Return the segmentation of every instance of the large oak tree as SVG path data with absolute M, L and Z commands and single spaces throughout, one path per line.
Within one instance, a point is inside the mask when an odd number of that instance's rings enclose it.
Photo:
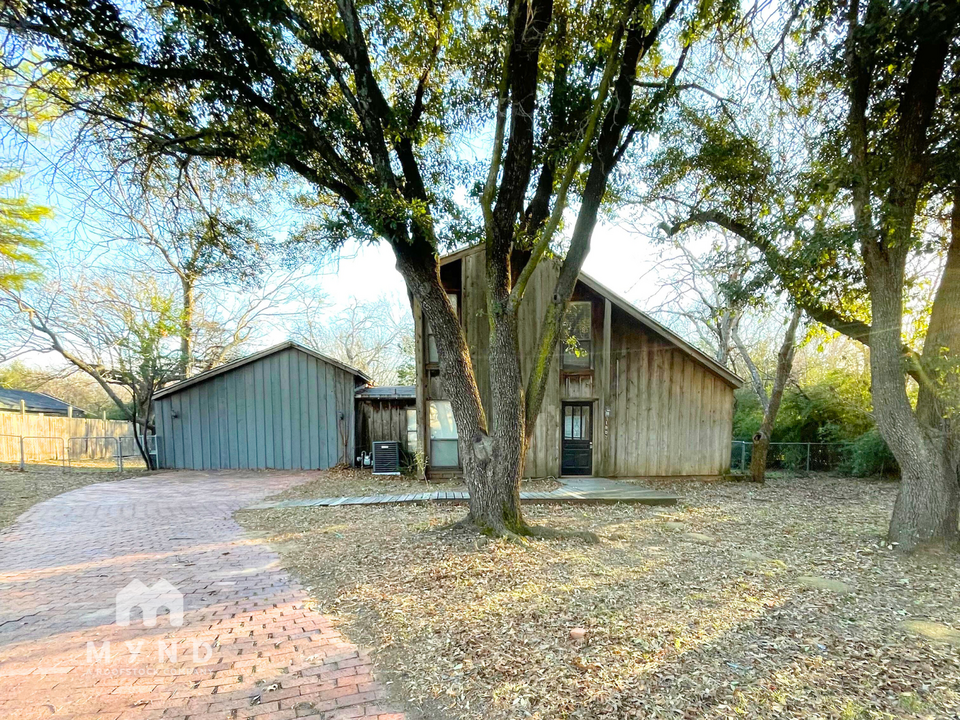
M 902 480 L 889 527 L 889 540 L 906 549 L 956 540 L 960 507 L 960 276 L 960 104 L 960 4 L 954 1 L 902 2 L 895 0 L 823 0 L 797 3 L 784 15 L 776 38 L 764 46 L 758 76 L 767 76 L 765 101 L 700 120 L 686 157 L 664 152 L 660 162 L 674 170 L 673 190 L 683 197 L 672 233 L 691 225 L 711 224 L 737 234 L 759 250 L 781 285 L 813 319 L 869 347 L 876 425 L 901 466 Z M 938 257 L 943 261 L 925 330 L 915 347 L 905 341 L 905 308 L 911 304 L 911 270 Z M 910 396 L 912 382 L 917 382 L 916 401 Z
M 335 244 L 354 237 L 388 242 L 394 250 L 397 268 L 432 328 L 439 348 L 441 382 L 453 405 L 472 520 L 487 532 L 522 535 L 532 532 L 521 515 L 518 489 L 527 445 L 543 399 L 549 365 L 561 333 L 563 314 L 583 262 L 614 170 L 634 142 L 654 130 L 692 48 L 723 25 L 739 4 L 728 0 L 623 0 L 585 5 L 557 0 L 512 0 L 507 3 L 475 3 L 446 0 L 319 0 L 113 2 L 109 0 L 12 0 L 0 13 L 0 24 L 25 42 L 41 46 L 45 63 L 70 76 L 79 92 L 62 100 L 108 131 L 124 133 L 144 151 L 231 159 L 267 171 L 296 173 L 312 188 L 310 236 Z M 475 240 L 484 242 L 490 336 L 491 418 L 484 411 L 464 336 L 439 279 L 438 254 L 453 243 Z M 540 330 L 539 359 L 524 386 L 519 358 L 517 316 L 528 280 L 562 235 L 567 237 L 557 284 Z M 459 205 L 456 178 L 477 178 L 471 206 Z M 480 143 L 488 159 L 475 176 L 462 149 Z M 525 250 L 523 268 L 511 267 L 515 250 Z

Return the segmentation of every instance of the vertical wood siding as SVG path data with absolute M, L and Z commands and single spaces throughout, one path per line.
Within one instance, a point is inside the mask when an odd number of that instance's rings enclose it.
M 654 334 L 628 315 L 614 308 L 612 321 L 610 431 L 605 440 L 605 462 L 601 472 L 613 476 L 638 476 L 717 475 L 728 469 L 730 444 L 732 437 L 733 392 L 730 385 L 677 348 Z
M 535 478 L 560 474 L 561 410 L 563 400 L 593 400 L 594 424 L 594 475 L 629 477 L 693 475 L 718 475 L 729 468 L 729 448 L 732 437 L 733 387 L 709 369 L 617 307 L 580 284 L 574 298 L 593 300 L 594 375 L 561 376 L 559 348 L 552 359 L 545 398 L 526 460 L 525 475 Z M 488 364 L 489 325 L 486 312 L 485 265 L 482 250 L 461 254 L 461 309 L 463 325 L 484 407 L 490 409 L 490 386 Z M 518 317 L 522 374 L 525 383 L 535 359 L 541 321 L 552 294 L 559 267 L 553 260 L 544 260 L 531 279 Z M 440 391 L 424 378 L 422 322 L 417 316 L 418 378 L 417 396 L 422 434 L 425 430 L 426 400 L 441 397 Z
M 396 441 L 400 443 L 401 452 L 407 452 L 406 444 L 407 434 L 407 410 L 416 408 L 413 400 L 360 398 L 356 403 L 356 423 L 357 453 L 363 451 L 372 452 L 374 441 Z
M 354 456 L 354 409 L 355 375 L 294 348 L 287 348 L 157 400 L 158 433 L 161 437 L 159 457 L 160 467 L 191 469 L 324 469 L 344 462 L 352 464 Z

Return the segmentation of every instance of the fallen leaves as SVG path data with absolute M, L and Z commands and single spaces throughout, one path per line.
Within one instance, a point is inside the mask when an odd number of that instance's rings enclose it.
M 771 480 L 767 485 L 678 483 L 669 486 L 684 502 L 667 517 L 653 508 L 634 506 L 539 506 L 525 508 L 530 521 L 567 530 L 593 530 L 605 540 L 597 546 L 570 539 L 532 543 L 524 548 L 461 531 L 432 532 L 463 513 L 450 507 L 353 507 L 273 510 L 241 513 L 240 518 L 249 529 L 270 530 L 283 545 L 284 563 L 302 578 L 321 609 L 342 621 L 346 635 L 379 649 L 378 662 L 400 697 L 435 718 L 805 718 L 851 720 L 855 718 L 950 717 L 960 708 L 960 648 L 921 634 L 909 621 L 931 623 L 956 633 L 960 570 L 955 557 L 905 557 L 879 543 L 897 487 L 890 483 L 815 477 Z M 847 592 L 810 590 L 801 577 L 842 584 Z

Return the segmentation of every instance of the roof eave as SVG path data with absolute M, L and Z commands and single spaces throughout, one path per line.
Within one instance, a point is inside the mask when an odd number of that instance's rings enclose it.
M 734 387 L 739 388 L 743 386 L 744 380 L 718 362 L 684 340 L 668 328 L 637 308 L 628 300 L 590 276 L 581 272 L 579 276 L 579 281 L 602 296 L 610 300 L 646 327 L 678 347 Z
M 370 382 L 371 378 L 361 371 L 291 340 L 287 340 L 282 343 L 223 365 L 177 383 L 161 390 L 154 394 L 153 399 L 157 400 L 184 390 L 230 371 L 287 349 L 296 349 L 361 378 L 366 382 Z

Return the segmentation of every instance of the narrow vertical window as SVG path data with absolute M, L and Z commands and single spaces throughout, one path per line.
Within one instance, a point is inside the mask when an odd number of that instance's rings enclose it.
M 436 468 L 451 468 L 459 466 L 458 438 L 456 424 L 453 414 L 451 403 L 447 401 L 430 401 L 428 405 L 429 410 L 430 456 L 430 464 Z
M 435 364 L 439 362 L 438 354 L 435 336 L 429 323 L 424 317 L 424 322 L 427 344 L 427 362 Z M 454 311 L 459 317 L 458 302 L 458 297 L 456 293 L 447 293 L 447 297 Z
M 564 317 L 564 327 L 562 359 L 562 366 L 567 369 L 582 370 L 592 368 L 592 304 L 588 301 L 571 302 Z
M 417 449 L 418 432 L 417 423 L 417 412 L 415 408 L 408 408 L 406 411 L 406 441 L 405 448 L 409 454 L 415 453 Z

